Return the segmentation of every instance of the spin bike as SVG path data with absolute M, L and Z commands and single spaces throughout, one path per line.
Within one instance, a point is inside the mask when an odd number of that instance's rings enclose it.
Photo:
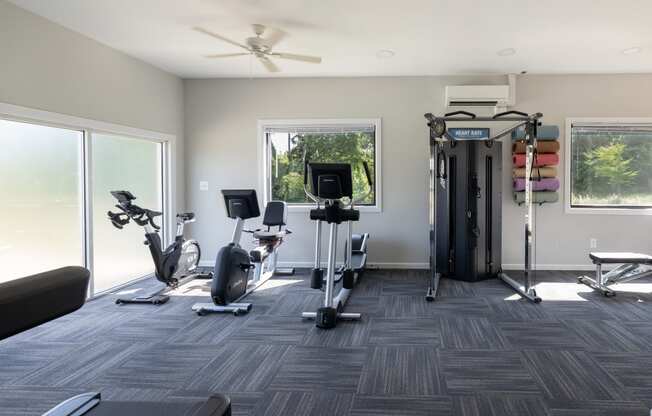
M 123 298 L 116 299 L 116 304 L 151 304 L 158 305 L 166 303 L 169 299 L 168 292 L 194 279 L 210 279 L 212 274 L 201 273 L 197 269 L 201 254 L 200 246 L 196 240 L 184 240 L 183 233 L 185 224 L 195 222 L 195 214 L 190 212 L 177 214 L 176 219 L 177 229 L 174 241 L 163 251 L 159 233 L 160 227 L 154 222 L 154 218 L 161 216 L 161 212 L 142 208 L 131 202 L 137 198 L 128 191 L 110 191 L 119 203 L 115 206 L 121 211 L 117 213 L 108 212 L 109 219 L 116 228 L 121 229 L 131 221 L 145 228 L 145 243 L 149 248 L 155 267 L 155 278 L 166 286 L 152 293 L 127 299 Z
M 294 275 L 294 268 L 277 268 L 278 249 L 287 235 L 292 233 L 286 228 L 287 210 L 286 203 L 281 201 L 271 201 L 267 203 L 263 220 L 266 229 L 244 230 L 245 220 L 261 216 L 255 190 L 222 190 L 228 217 L 236 221 L 232 239 L 229 244 L 220 249 L 217 256 L 211 286 L 211 296 L 213 303 L 197 303 L 191 308 L 199 315 L 228 312 L 237 315 L 249 312 L 253 304 L 240 302 L 274 275 Z M 243 232 L 251 234 L 258 247 L 248 252 L 239 245 Z M 250 272 L 253 268 L 253 277 L 250 281 Z M 271 227 L 278 227 L 274 231 Z
M 361 320 L 361 313 L 344 312 L 344 308 L 366 265 L 368 234 L 352 235 L 352 223 L 358 221 L 360 212 L 355 209 L 355 204 L 366 197 L 368 193 L 359 200 L 353 200 L 353 191 L 351 165 L 338 163 L 311 163 L 306 160 L 304 171 L 304 188 L 306 195 L 316 203 L 317 207 L 310 211 L 310 219 L 316 221 L 315 265 L 311 275 L 311 287 L 315 289 L 323 289 L 325 293 L 324 305 L 315 312 L 303 312 L 302 317 L 306 319 L 314 319 L 317 327 L 325 329 L 336 327 L 338 320 Z M 347 225 L 347 236 L 345 250 L 344 265 L 336 271 L 337 243 L 338 226 L 344 221 Z M 321 222 L 329 223 L 330 228 L 326 276 L 324 280 L 321 264 Z M 370 192 L 372 188 L 372 182 L 367 163 L 363 162 L 364 169 Z M 334 295 L 334 287 L 341 280 L 341 288 L 337 295 Z M 310 176 L 311 191 L 308 190 L 308 180 Z

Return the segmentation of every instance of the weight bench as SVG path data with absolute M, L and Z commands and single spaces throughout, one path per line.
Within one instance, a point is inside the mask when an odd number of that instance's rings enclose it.
M 652 256 L 638 253 L 614 253 L 590 252 L 589 257 L 596 266 L 595 278 L 591 278 L 587 276 L 578 277 L 578 282 L 582 283 L 599 291 L 605 296 L 615 296 L 616 292 L 608 287 L 614 284 L 623 283 L 652 275 Z M 620 264 L 612 270 L 603 273 L 602 268 L 602 264 Z

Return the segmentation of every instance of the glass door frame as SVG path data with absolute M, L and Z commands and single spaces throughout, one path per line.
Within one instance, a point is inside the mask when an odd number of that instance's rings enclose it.
M 83 266 L 91 272 L 91 278 L 89 288 L 89 298 L 99 295 L 95 291 L 94 263 L 93 254 L 93 208 L 92 204 L 93 186 L 92 170 L 93 166 L 92 156 L 93 134 L 102 134 L 118 136 L 126 139 L 145 140 L 161 144 L 161 182 L 163 215 L 162 240 L 166 246 L 172 242 L 175 227 L 176 197 L 175 181 L 176 173 L 176 136 L 168 134 L 83 118 L 28 108 L 0 102 L 0 119 L 15 121 L 82 132 L 82 141 L 79 146 L 80 176 L 80 182 L 79 186 L 81 213 L 81 241 Z M 125 284 L 129 284 L 148 276 L 144 276 L 132 280 Z M 117 286 L 111 290 L 121 287 Z

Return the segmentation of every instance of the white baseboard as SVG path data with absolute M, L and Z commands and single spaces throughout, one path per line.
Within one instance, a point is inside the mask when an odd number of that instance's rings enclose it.
M 429 269 L 429 263 L 425 262 L 368 262 L 368 268 L 373 269 Z M 590 271 L 595 270 L 595 266 L 591 264 L 584 264 L 580 265 L 574 264 L 538 264 L 533 267 L 537 270 L 564 271 Z M 278 267 L 312 268 L 314 263 L 311 261 L 278 261 Z M 523 270 L 523 264 L 502 264 L 503 270 Z M 202 267 L 213 267 L 216 260 L 202 260 L 199 265 Z M 326 267 L 326 263 L 322 261 L 322 267 Z
M 429 269 L 429 264 L 425 262 L 368 262 L 367 267 L 371 269 Z M 281 267 L 312 268 L 314 266 L 314 262 L 310 261 L 279 261 L 277 265 Z M 199 264 L 200 267 L 213 267 L 215 263 L 215 260 L 201 260 Z M 327 263 L 322 261 L 322 267 L 326 267 Z

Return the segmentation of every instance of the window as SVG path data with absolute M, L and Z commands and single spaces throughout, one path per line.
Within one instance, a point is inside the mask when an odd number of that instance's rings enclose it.
M 119 231 L 112 226 L 106 215 L 115 203 L 108 191 L 119 189 L 129 190 L 137 196 L 139 205 L 164 212 L 160 222 L 163 242 L 170 242 L 174 219 L 171 174 L 173 167 L 174 136 L 106 123 L 0 103 L 0 201 L 0 262 L 5 265 L 0 283 L 6 281 L 64 266 L 79 265 L 91 270 L 90 294 L 94 295 L 130 281 L 153 274 L 154 266 L 147 247 L 143 245 L 144 231 L 133 223 Z
M 353 177 L 354 199 L 358 199 L 368 194 L 358 205 L 380 209 L 379 161 L 380 157 L 380 120 L 321 120 L 309 121 L 261 121 L 261 130 L 265 147 L 265 200 L 281 200 L 295 206 L 307 205 L 312 203 L 305 194 L 303 189 L 304 157 L 313 162 L 335 162 L 351 164 Z M 371 191 L 367 183 L 363 166 L 365 160 L 368 164 L 373 182 Z
M 597 119 L 592 121 L 583 121 L 569 120 L 570 138 L 567 148 L 570 152 L 568 171 L 570 180 L 570 208 L 621 209 L 637 209 L 652 208 L 652 124 Z
M 136 203 L 142 207 L 162 212 L 163 195 L 162 184 L 162 144 L 151 141 L 104 134 L 94 134 L 92 146 L 93 182 L 93 239 L 95 292 L 101 292 L 154 272 L 153 262 L 148 248 L 143 244 L 144 238 L 143 228 L 133 223 L 120 230 L 116 229 L 107 219 L 107 211 L 117 211 L 113 206 L 117 203 L 109 192 L 115 190 L 128 190 L 137 197 Z M 159 225 L 163 225 L 159 219 Z
M 0 201 L 0 262 L 3 266 L 0 283 L 35 273 L 66 266 L 84 264 L 82 245 L 82 225 L 81 152 L 84 134 L 80 131 L 25 123 L 0 119 Z

